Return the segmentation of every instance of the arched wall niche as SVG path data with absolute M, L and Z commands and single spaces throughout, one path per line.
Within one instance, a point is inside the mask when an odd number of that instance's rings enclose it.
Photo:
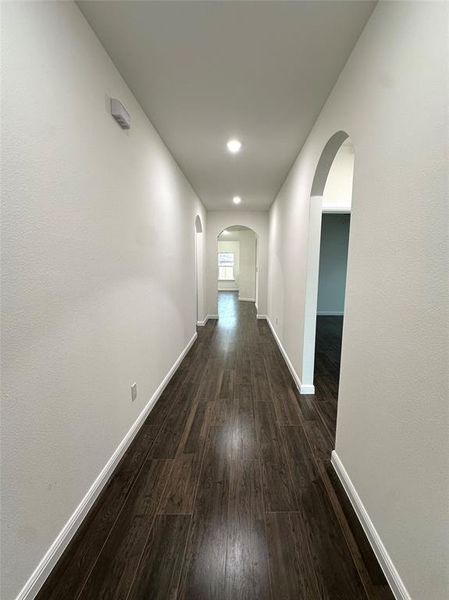
M 197 215 L 195 219 L 195 229 L 196 233 L 202 233 L 203 231 L 203 227 L 201 219 L 199 215 Z

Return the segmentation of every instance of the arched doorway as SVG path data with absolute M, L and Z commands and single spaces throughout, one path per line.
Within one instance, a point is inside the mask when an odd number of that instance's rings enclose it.
M 330 138 L 322 152 L 316 170 L 312 186 L 310 204 L 308 252 L 303 348 L 303 358 L 301 383 L 301 393 L 311 394 L 315 393 L 315 382 L 316 350 L 323 352 L 323 346 L 317 348 L 317 344 L 334 344 L 328 365 L 339 372 L 332 374 L 337 378 L 336 391 L 338 387 L 341 347 L 341 334 L 343 321 L 346 278 L 346 268 L 349 240 L 349 226 L 352 203 L 352 192 L 354 161 L 354 149 L 347 132 L 339 131 Z
M 231 306 L 235 306 L 235 301 L 252 303 L 257 307 L 258 291 L 258 281 L 257 234 L 253 229 L 242 225 L 230 225 L 221 231 L 217 237 L 217 260 L 216 264 L 217 272 L 218 316 L 224 311 L 228 314 Z

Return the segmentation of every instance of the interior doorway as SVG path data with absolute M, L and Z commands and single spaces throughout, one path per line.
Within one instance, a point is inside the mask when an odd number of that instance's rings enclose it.
M 324 399 L 335 404 L 331 409 L 334 416 L 329 425 L 330 432 L 335 436 L 336 415 L 336 403 L 338 396 L 345 297 L 348 247 L 349 241 L 350 214 L 323 213 L 321 227 L 318 288 L 315 345 L 314 378 L 315 393 L 320 399 Z
M 347 264 L 350 230 L 354 165 L 354 147 L 347 133 L 340 131 L 329 140 L 320 157 L 313 182 L 310 206 L 310 234 L 308 246 L 308 262 L 306 286 L 306 304 L 303 349 L 303 360 L 301 393 L 315 394 L 328 403 L 327 423 L 331 434 L 335 436 L 335 429 L 345 305 Z
M 253 230 L 245 226 L 237 225 L 232 225 L 223 230 L 217 237 L 217 287 L 219 299 L 218 305 L 220 308 L 220 296 L 231 295 L 235 301 L 254 303 L 256 306 L 257 294 L 257 235 Z

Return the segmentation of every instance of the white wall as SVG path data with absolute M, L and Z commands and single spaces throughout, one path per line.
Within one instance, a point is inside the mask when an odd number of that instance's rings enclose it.
M 428 2 L 380 2 L 371 17 L 276 200 L 270 214 L 269 315 L 294 367 L 301 373 L 310 192 L 317 162 L 327 141 L 339 129 L 348 132 L 355 147 L 355 165 L 336 450 L 412 599 L 445 600 L 449 594 L 448 443 L 448 346 L 449 332 L 448 247 L 447 42 L 448 4 Z
M 74 3 L 63 2 L 33 3 L 16 2 L 2 5 L 2 110 L 3 258 L 2 273 L 2 559 L 1 598 L 7 600 L 15 597 L 195 332 L 194 245 L 194 218 L 199 213 L 205 225 L 205 210 Z M 119 97 L 132 116 L 131 131 L 123 132 L 108 113 L 107 96 Z M 138 398 L 131 404 L 130 384 L 137 381 Z
M 322 218 L 319 269 L 318 298 L 317 309 L 318 314 L 327 315 L 343 314 L 344 308 L 347 262 L 349 235 L 350 216 L 346 214 L 324 214 Z
M 198 213 L 195 218 L 195 266 L 196 292 L 197 314 L 197 321 L 200 322 L 204 321 L 206 314 L 205 289 L 205 269 L 206 227 L 206 212 L 202 204 L 200 204 L 201 217 Z
M 252 229 L 257 235 L 258 286 L 258 314 L 266 314 L 267 305 L 268 237 L 268 212 L 261 211 L 228 210 L 230 211 L 211 211 L 207 213 L 206 254 L 206 287 L 207 311 L 209 315 L 218 315 L 217 300 L 217 237 L 225 229 L 234 225 L 241 225 Z
M 240 271 L 239 267 L 240 261 L 240 242 L 236 240 L 234 241 L 222 240 L 218 239 L 218 252 L 228 252 L 234 254 L 234 281 L 222 280 L 218 280 L 218 291 L 239 291 Z
M 343 143 L 338 151 L 330 168 L 324 189 L 322 204 L 324 211 L 334 211 L 340 209 L 351 210 L 354 164 L 354 147 L 349 139 Z
M 239 299 L 255 301 L 256 289 L 256 236 L 254 232 L 250 230 L 242 230 L 237 232 L 239 237 L 240 249 L 240 266 L 239 289 Z

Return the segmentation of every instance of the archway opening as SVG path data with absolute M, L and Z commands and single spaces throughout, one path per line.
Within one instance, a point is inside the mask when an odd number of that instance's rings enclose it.
M 254 312 L 255 318 L 258 293 L 257 260 L 257 234 L 250 228 L 240 225 L 230 225 L 217 236 L 217 282 L 218 304 L 218 315 L 223 324 L 224 320 L 230 325 L 235 323 L 239 306 L 243 310 Z M 245 303 L 244 309 L 241 303 Z
M 324 419 L 331 435 L 335 436 L 339 379 L 345 304 L 347 263 L 349 242 L 354 164 L 354 147 L 348 135 L 341 131 L 334 135 L 326 145 L 319 160 L 312 187 L 310 210 L 307 281 L 306 286 L 306 306 L 303 347 L 303 367 L 301 392 L 306 393 L 316 393 L 318 399 L 323 399 L 327 401 Z

